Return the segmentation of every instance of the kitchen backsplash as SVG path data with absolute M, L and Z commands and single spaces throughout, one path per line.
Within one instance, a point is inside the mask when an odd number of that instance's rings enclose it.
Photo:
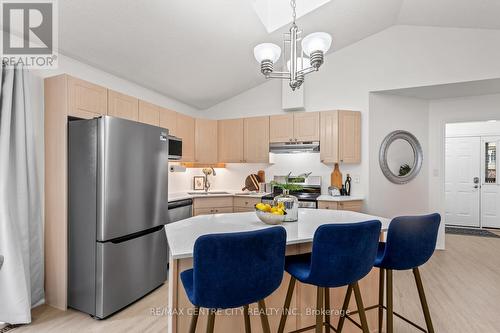
M 266 174 L 266 182 L 272 181 L 274 175 L 285 175 L 289 173 L 296 174 L 307 172 L 312 172 L 312 175 L 322 176 L 322 193 L 326 195 L 330 180 L 330 175 L 333 169 L 333 165 L 326 165 L 320 162 L 320 154 L 302 153 L 295 154 L 270 154 L 270 164 L 226 164 L 226 168 L 216 169 L 217 176 L 208 176 L 212 185 L 211 190 L 235 190 L 243 188 L 246 176 L 252 173 L 256 174 L 258 170 L 264 170 Z M 190 168 L 183 172 L 169 172 L 169 192 L 173 193 L 189 191 L 193 189 L 193 176 L 203 176 L 201 168 Z M 360 165 L 341 165 L 340 168 L 345 181 L 346 173 L 350 173 L 353 179 L 352 190 L 352 195 L 363 195 L 362 183 L 355 183 L 354 181 L 361 173 Z

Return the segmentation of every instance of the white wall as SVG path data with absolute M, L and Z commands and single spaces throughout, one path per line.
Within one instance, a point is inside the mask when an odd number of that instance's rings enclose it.
M 270 154 L 270 164 L 227 164 L 225 169 L 216 169 L 217 175 L 216 177 L 209 176 L 213 189 L 224 190 L 240 190 L 243 188 L 245 179 L 250 173 L 256 174 L 258 170 L 264 170 L 266 174 L 266 182 L 273 180 L 273 175 L 286 175 L 290 172 L 295 175 L 307 172 L 311 172 L 315 175 L 322 177 L 322 192 L 326 194 L 329 185 L 332 168 L 320 162 L 319 153 L 300 153 L 298 154 Z M 169 190 L 171 193 L 187 191 L 192 189 L 193 176 L 203 175 L 201 169 L 196 168 L 189 169 L 184 173 L 170 173 L 169 180 Z M 346 174 L 349 173 L 354 180 L 358 175 L 353 173 L 353 169 L 346 166 L 340 167 L 345 181 Z M 364 193 L 359 185 L 353 182 L 352 187 L 352 195 L 363 195 Z
M 305 100 L 305 111 L 340 109 L 360 110 L 362 114 L 362 163 L 358 166 L 349 166 L 352 172 L 360 175 L 361 182 L 357 187 L 362 193 L 369 194 L 369 129 L 369 92 L 376 91 L 495 78 L 500 77 L 500 30 L 491 30 L 406 26 L 394 26 L 357 43 L 328 55 L 324 65 L 319 72 L 308 75 L 306 79 Z M 284 113 L 281 109 L 281 83 L 276 80 L 271 80 L 204 111 L 210 118 L 225 118 Z M 386 203 L 379 209 L 390 211 L 393 203 Z M 432 146 L 436 137 L 432 136 L 429 141 Z M 370 203 L 371 197 L 368 197 L 368 206 L 373 207 Z M 436 209 L 435 204 L 428 209 Z M 407 193 L 409 197 L 413 194 Z
M 446 124 L 446 131 L 445 133 L 446 137 L 457 137 L 480 136 L 496 136 L 500 135 L 500 121 L 495 120 L 495 121 L 469 122 L 450 123 Z M 498 117 L 500 118 L 500 105 L 498 105 L 499 113 Z
M 68 57 L 61 54 L 59 56 L 59 65 L 57 69 L 51 70 L 37 70 L 31 71 L 37 76 L 43 78 L 65 73 L 88 81 L 125 94 L 130 95 L 163 107 L 194 116 L 199 116 L 199 110 L 185 104 L 175 99 L 161 94 L 111 74 Z
M 423 163 L 421 170 L 414 180 L 405 185 L 396 185 L 387 180 L 380 169 L 378 157 L 380 146 L 385 137 L 394 130 L 405 130 L 415 135 L 421 144 L 425 162 L 428 154 L 428 122 L 429 102 L 425 100 L 377 93 L 371 93 L 370 97 L 369 156 L 369 199 L 368 210 L 375 215 L 391 217 L 408 214 L 424 214 L 429 212 L 428 197 L 428 163 Z

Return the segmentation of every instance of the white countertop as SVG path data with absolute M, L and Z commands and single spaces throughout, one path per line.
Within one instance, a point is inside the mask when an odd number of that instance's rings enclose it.
M 325 195 L 321 195 L 316 199 L 319 201 L 332 201 L 336 202 L 353 201 L 364 200 L 364 197 L 362 196 L 337 196 Z
M 206 234 L 236 232 L 257 230 L 272 227 L 263 223 L 259 220 L 254 212 L 246 212 L 242 213 L 236 213 L 205 215 L 201 215 L 166 225 L 166 232 L 171 254 L 173 259 L 187 258 L 192 257 L 193 253 L 194 244 L 197 238 Z M 311 209 L 299 209 L 299 218 L 298 222 L 288 222 L 281 225 L 287 230 L 287 245 L 311 242 L 315 231 L 319 226 L 325 224 L 359 222 L 376 219 L 382 221 L 382 230 L 387 230 L 390 220 L 388 219 L 355 212 L 339 210 Z
M 219 197 L 225 197 L 229 196 L 244 197 L 259 198 L 270 193 L 248 192 L 244 192 L 240 190 L 213 190 L 210 192 L 229 192 L 224 194 L 204 194 L 203 195 L 204 191 L 199 191 L 199 194 L 189 194 L 188 192 L 168 193 L 168 201 L 170 202 L 178 200 L 186 199 L 191 198 L 196 198 Z M 191 192 L 197 192 L 195 191 L 188 191 Z

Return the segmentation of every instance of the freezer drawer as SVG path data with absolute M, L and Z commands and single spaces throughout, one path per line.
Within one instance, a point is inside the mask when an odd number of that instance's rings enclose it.
M 97 243 L 96 253 L 97 257 L 96 278 L 96 317 L 103 318 L 115 312 L 143 296 L 163 283 L 167 278 L 167 243 L 163 225 L 160 229 L 142 236 L 121 242 L 113 242 Z

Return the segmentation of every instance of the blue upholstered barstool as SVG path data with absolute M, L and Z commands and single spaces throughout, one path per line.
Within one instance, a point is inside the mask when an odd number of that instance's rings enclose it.
M 320 226 L 315 232 L 312 247 L 312 253 L 285 257 L 285 269 L 291 276 L 282 316 L 279 325 L 278 332 L 283 333 L 296 280 L 308 284 L 317 286 L 317 312 L 315 325 L 297 330 L 302 331 L 315 328 L 317 333 L 321 333 L 324 325 L 328 333 L 332 329 L 340 332 L 342 328 L 335 329 L 330 323 L 329 288 L 348 286 L 347 293 L 349 297 L 353 289 L 359 311 L 363 332 L 369 332 L 359 287 L 358 281 L 368 274 L 372 268 L 376 257 L 381 225 L 380 221 L 368 221 L 359 223 L 329 224 Z M 348 304 L 344 304 L 346 310 Z M 324 319 L 322 313 L 326 314 Z
M 283 277 L 286 241 L 286 230 L 281 227 L 273 227 L 257 231 L 220 234 L 211 234 L 202 236 L 197 239 L 194 246 L 193 268 L 182 272 L 180 276 L 187 295 L 191 303 L 196 307 L 192 318 L 189 332 L 195 333 L 200 307 L 210 309 L 208 316 L 207 333 L 213 332 L 215 321 L 215 310 L 244 307 L 245 332 L 250 332 L 250 320 L 248 310 L 248 305 L 257 301 L 264 333 L 270 333 L 269 323 L 266 315 L 264 298 L 268 296 L 280 286 Z
M 434 331 L 430 314 L 424 291 L 420 274 L 418 267 L 428 261 L 432 255 L 435 249 L 438 231 L 441 218 L 439 214 L 432 214 L 424 216 L 398 217 L 392 220 L 388 230 L 386 242 L 380 242 L 375 266 L 380 268 L 379 291 L 379 302 L 378 306 L 379 312 L 379 333 L 382 329 L 383 315 L 383 310 L 387 309 L 387 320 L 386 333 L 393 333 L 393 316 L 395 315 L 422 331 L 426 333 L 426 330 L 393 311 L 393 287 L 392 270 L 405 270 L 412 269 L 414 276 L 427 328 L 427 332 L 433 333 Z M 384 293 L 384 271 L 387 278 L 386 285 L 386 298 L 387 306 L 383 305 Z

